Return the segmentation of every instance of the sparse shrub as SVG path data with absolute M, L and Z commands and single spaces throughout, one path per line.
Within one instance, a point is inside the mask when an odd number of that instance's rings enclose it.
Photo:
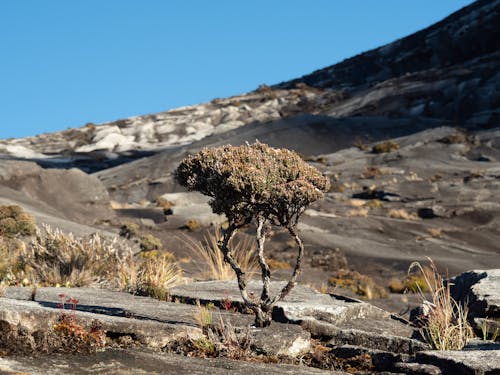
M 231 280 L 236 279 L 236 275 L 232 269 L 230 264 L 224 261 L 224 255 L 219 246 L 222 239 L 222 235 L 220 230 L 214 229 L 213 233 L 209 232 L 205 235 L 203 241 L 195 241 L 186 237 L 185 242 L 193 252 L 200 257 L 204 265 L 202 269 L 202 277 L 211 280 Z M 228 246 L 235 261 L 241 268 L 244 273 L 250 278 L 256 272 L 259 267 L 256 257 L 255 247 L 255 241 L 248 237 L 244 237 L 244 239 L 232 238 Z
M 162 248 L 162 245 L 161 240 L 151 234 L 146 234 L 141 236 L 140 241 L 140 247 L 142 251 L 145 251 L 158 250 Z
M 219 245 L 225 259 L 231 266 L 237 276 L 239 289 L 246 306 L 256 314 L 255 326 L 268 326 L 271 321 L 271 311 L 276 302 L 285 297 L 294 286 L 299 272 L 304 249 L 303 244 L 297 232 L 297 224 L 301 215 L 309 204 L 323 197 L 323 193 L 329 190 L 329 180 L 313 167 L 304 162 L 296 153 L 285 149 L 275 149 L 260 143 L 237 147 L 227 146 L 201 150 L 198 154 L 184 159 L 176 170 L 176 177 L 180 184 L 191 190 L 196 190 L 212 198 L 209 203 L 214 213 L 226 215 L 229 225 Z M 269 267 L 264 257 L 265 227 L 267 222 L 284 227 L 295 240 L 299 250 L 297 261 L 289 281 L 279 294 L 273 297 L 269 296 L 270 274 Z M 237 231 L 256 219 L 257 229 L 258 258 L 262 273 L 263 287 L 260 299 L 255 301 L 250 298 L 246 289 L 247 277 L 233 257 L 228 246 L 231 239 Z
M 34 218 L 30 215 L 23 211 L 22 207 L 15 205 L 8 206 L 0 206 L 0 236 L 8 237 L 12 237 L 16 235 L 27 235 L 27 236 L 35 234 L 36 229 L 35 222 Z
M 119 235 L 126 238 L 126 239 L 130 239 L 137 236 L 139 232 L 139 225 L 135 223 L 124 223 L 120 228 L 120 230 Z
M 198 220 L 194 219 L 188 219 L 182 227 L 182 229 L 186 229 L 191 232 L 193 232 L 201 228 L 201 225 Z
M 398 150 L 400 146 L 397 142 L 393 141 L 384 141 L 386 142 L 379 143 L 373 146 L 372 149 L 372 153 L 378 154 L 383 153 L 387 153 Z
M 474 335 L 473 331 L 467 320 L 468 308 L 460 304 L 451 297 L 450 284 L 449 282 L 445 284 L 442 277 L 439 273 L 435 264 L 430 258 L 429 261 L 429 268 L 431 272 L 425 271 L 421 264 L 417 262 L 412 263 L 409 268 L 409 273 L 415 269 L 419 269 L 425 280 L 426 284 L 431 296 L 431 301 L 428 301 L 423 292 L 419 291 L 424 305 L 429 309 L 420 317 L 420 321 L 423 326 L 422 331 L 423 336 L 434 349 L 441 350 L 461 350 Z
M 329 284 L 333 286 L 348 288 L 349 289 L 356 294 L 367 299 L 380 298 L 384 298 L 388 296 L 387 291 L 382 287 L 376 284 L 374 280 L 367 275 L 363 275 L 356 271 L 342 269 L 336 272 L 333 276 L 328 279 Z

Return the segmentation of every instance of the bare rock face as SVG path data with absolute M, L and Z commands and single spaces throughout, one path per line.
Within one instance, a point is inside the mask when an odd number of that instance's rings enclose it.
M 452 295 L 458 301 L 467 305 L 469 309 L 469 318 L 477 333 L 486 330 L 488 337 L 494 337 L 498 335 L 500 324 L 500 269 L 492 269 L 490 270 L 476 270 L 463 273 L 455 277 L 450 280 Z M 499 336 L 496 340 L 500 340 Z
M 78 169 L 63 170 L 51 169 L 44 169 L 31 162 L 4 160 L 0 165 L 0 185 L 7 187 L 21 193 L 28 198 L 41 202 L 63 214 L 65 218 L 86 224 L 93 224 L 97 219 L 106 220 L 113 216 L 110 206 L 110 202 L 108 192 L 101 182 L 95 177 L 87 174 Z

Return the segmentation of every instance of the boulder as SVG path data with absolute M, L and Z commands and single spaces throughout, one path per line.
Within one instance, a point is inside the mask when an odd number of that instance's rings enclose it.
M 469 311 L 469 319 L 476 331 L 481 332 L 484 327 L 488 332 L 490 336 L 494 334 L 496 329 L 498 329 L 500 320 L 500 269 L 491 269 L 489 270 L 476 270 L 463 273 L 451 279 L 451 292 L 454 299 L 468 305 Z

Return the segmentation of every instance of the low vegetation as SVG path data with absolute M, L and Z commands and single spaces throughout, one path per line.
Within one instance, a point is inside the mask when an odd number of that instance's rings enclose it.
M 176 171 L 176 177 L 179 183 L 191 190 L 195 190 L 212 198 L 209 203 L 216 214 L 225 214 L 229 224 L 219 244 L 225 261 L 230 264 L 238 279 L 238 285 L 245 305 L 256 314 L 255 324 L 260 327 L 269 325 L 271 321 L 271 311 L 276 302 L 284 298 L 294 286 L 300 270 L 304 247 L 297 231 L 298 220 L 309 204 L 323 197 L 324 192 L 329 191 L 329 179 L 323 176 L 318 170 L 304 162 L 296 153 L 285 149 L 275 149 L 258 142 L 254 144 L 236 147 L 226 146 L 203 150 L 198 153 L 183 160 Z M 269 295 L 270 271 L 264 255 L 264 246 L 268 225 L 277 225 L 285 228 L 294 239 L 299 250 L 296 263 L 291 276 L 285 287 L 275 296 Z M 229 243 L 237 231 L 254 220 L 256 224 L 257 253 L 264 285 L 259 300 L 252 300 L 247 291 L 247 276 L 233 256 L 229 247 Z
M 0 237 L 0 281 L 9 285 L 25 285 L 80 287 L 90 285 L 106 286 L 164 300 L 168 298 L 170 288 L 182 281 L 182 271 L 172 253 L 162 252 L 157 249 L 141 252 L 136 256 L 126 242 L 117 239 L 109 240 L 95 234 L 87 237 L 79 238 L 44 225 L 28 243 L 15 239 Z
M 20 206 L 14 205 L 10 205 L 8 206 L 0 206 L 0 237 L 8 237 L 10 238 L 16 236 L 29 236 L 34 234 L 36 229 L 34 218 L 25 212 Z
M 387 141 L 376 144 L 372 148 L 372 153 L 378 154 L 383 153 L 387 153 L 399 150 L 400 146 L 398 142 L 392 141 Z
M 412 263 L 408 271 L 411 272 L 415 269 L 419 269 L 424 277 L 428 289 L 430 294 L 430 300 L 428 300 L 423 291 L 419 291 L 422 298 L 424 308 L 420 319 L 423 337 L 426 339 L 433 349 L 442 350 L 461 350 L 474 335 L 474 333 L 467 319 L 468 311 L 467 306 L 463 306 L 452 298 L 450 288 L 450 283 L 445 283 L 434 262 L 429 259 L 429 268 L 431 272 L 425 271 L 423 266 L 417 262 Z
M 186 236 L 184 237 L 184 241 L 200 261 L 197 264 L 200 270 L 202 279 L 215 280 L 231 280 L 236 279 L 236 275 L 231 267 L 230 263 L 225 262 L 223 253 L 219 246 L 222 239 L 222 234 L 220 230 L 214 229 L 214 232 L 207 232 L 202 241 L 195 241 Z M 246 236 L 242 238 L 235 237 L 229 242 L 228 246 L 235 261 L 241 268 L 248 278 L 252 277 L 259 267 L 256 255 L 256 249 L 255 241 L 250 237 Z
M 362 274 L 356 271 L 341 269 L 328 279 L 329 284 L 334 287 L 340 287 L 349 289 L 354 293 L 359 296 L 366 299 L 383 298 L 387 298 L 388 293 L 384 287 L 378 285 L 371 277 Z

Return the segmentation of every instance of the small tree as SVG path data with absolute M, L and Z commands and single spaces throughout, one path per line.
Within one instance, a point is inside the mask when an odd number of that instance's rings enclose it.
M 226 146 L 202 150 L 198 153 L 183 160 L 176 171 L 176 178 L 180 184 L 191 190 L 196 190 L 212 198 L 209 203 L 214 213 L 226 215 L 229 224 L 220 241 L 219 247 L 223 253 L 225 261 L 230 264 L 236 274 L 240 291 L 245 304 L 256 314 L 255 325 L 261 327 L 268 326 L 271 321 L 271 311 L 276 302 L 284 298 L 294 286 L 299 272 L 304 251 L 304 247 L 297 231 L 297 224 L 301 215 L 309 204 L 323 197 L 323 193 L 329 189 L 329 180 L 315 168 L 307 164 L 295 153 L 286 149 L 277 149 L 258 143 L 238 147 Z M 295 266 L 288 282 L 276 296 L 269 296 L 270 270 L 264 256 L 265 228 L 268 223 L 286 228 L 298 246 L 298 254 Z M 263 285 L 262 292 L 259 300 L 250 298 L 247 291 L 247 282 L 245 274 L 235 259 L 228 246 L 235 233 L 243 226 L 250 223 L 254 218 L 256 222 L 256 234 L 258 249 L 258 258 L 261 269 Z

